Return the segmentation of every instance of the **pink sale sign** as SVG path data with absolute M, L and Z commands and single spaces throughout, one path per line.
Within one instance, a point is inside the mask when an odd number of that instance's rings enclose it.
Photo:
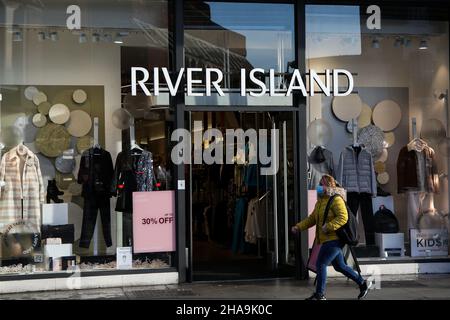
M 134 253 L 169 252 L 176 250 L 175 227 L 175 195 L 174 191 L 153 191 L 149 192 L 133 192 L 133 248 Z

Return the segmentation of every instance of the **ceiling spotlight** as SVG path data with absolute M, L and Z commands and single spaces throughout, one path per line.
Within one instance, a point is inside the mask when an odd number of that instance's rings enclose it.
M 424 50 L 428 49 L 428 44 L 426 40 L 421 40 L 419 47 L 420 50 Z
M 87 38 L 85 33 L 81 33 L 79 36 L 79 43 L 85 43 L 87 42 Z
M 112 36 L 109 34 L 105 34 L 103 37 L 103 39 L 104 41 L 110 43 L 108 42 L 112 42 Z
M 100 35 L 97 33 L 93 33 L 92 36 L 92 41 L 93 43 L 97 43 L 100 42 Z
M 397 38 L 394 43 L 394 47 L 398 48 L 399 47 L 402 45 L 403 45 L 404 41 L 402 38 Z
M 44 32 L 38 32 L 38 41 L 42 42 L 43 41 L 46 39 L 46 36 Z
M 121 44 L 125 43 L 123 41 L 123 36 L 119 33 L 117 33 L 114 39 L 114 43 L 119 44 Z
M 380 49 L 380 43 L 378 39 L 376 38 L 375 37 L 372 41 L 372 48 L 378 49 L 379 47 Z
M 404 44 L 406 48 L 407 47 L 410 47 L 411 45 L 411 39 L 406 39 Z
M 54 32 L 50 33 L 50 39 L 55 42 L 56 41 L 58 41 L 59 37 L 58 38 L 58 34 L 57 32 Z
M 13 41 L 16 42 L 21 42 L 23 40 L 22 35 L 23 34 L 19 31 L 15 32 L 13 34 Z

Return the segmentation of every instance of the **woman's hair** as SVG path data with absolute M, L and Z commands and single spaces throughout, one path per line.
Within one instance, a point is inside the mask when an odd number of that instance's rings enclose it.
M 337 186 L 336 180 L 330 175 L 324 174 L 321 179 L 321 184 L 323 184 L 323 186 L 328 187 L 336 188 Z

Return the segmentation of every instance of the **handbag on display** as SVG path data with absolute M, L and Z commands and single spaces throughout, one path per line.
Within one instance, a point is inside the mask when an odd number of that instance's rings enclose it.
M 74 225 L 72 224 L 66 224 L 64 225 L 42 225 L 41 228 L 41 237 L 42 239 L 53 238 L 61 238 L 63 244 L 66 243 L 73 244 L 74 242 Z
M 384 205 L 380 205 L 379 209 L 374 215 L 374 222 L 375 232 L 378 233 L 398 233 L 399 231 L 399 225 L 398 221 L 396 217 L 391 210 L 387 209 Z

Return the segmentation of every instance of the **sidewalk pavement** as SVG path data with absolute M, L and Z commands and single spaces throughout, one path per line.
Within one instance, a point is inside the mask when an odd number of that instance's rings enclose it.
M 142 300 L 165 299 L 201 300 L 210 299 L 253 299 L 262 300 L 291 299 L 303 299 L 309 296 L 314 291 L 313 279 L 302 281 L 290 279 L 274 279 L 270 280 L 257 280 L 233 282 L 219 282 L 209 283 L 201 282 L 172 285 L 137 287 L 109 288 L 82 290 L 20 293 L 0 295 L 0 299 L 21 299 L 43 300 L 62 299 L 66 300 L 75 299 L 93 299 Z M 450 299 L 450 274 L 444 275 L 423 275 L 381 276 L 381 280 L 377 282 L 377 288 L 370 291 L 367 300 L 407 300 Z M 327 295 L 327 300 L 356 299 L 359 291 L 356 285 L 349 280 L 338 278 L 328 278 Z

